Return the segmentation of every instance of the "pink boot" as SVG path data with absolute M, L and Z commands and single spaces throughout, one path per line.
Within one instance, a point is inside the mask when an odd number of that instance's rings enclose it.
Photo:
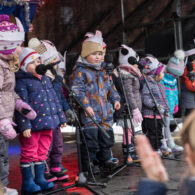
M 17 101 L 16 99 L 15 108 L 16 110 L 28 119 L 30 120 L 34 120 L 35 119 L 37 115 L 35 111 L 25 102 L 20 99 L 18 99 Z
M 11 121 L 12 120 L 6 119 L 2 119 L 0 122 L 0 133 L 9 139 L 14 139 L 16 136 L 16 132 L 13 127 L 13 124 L 16 124 Z

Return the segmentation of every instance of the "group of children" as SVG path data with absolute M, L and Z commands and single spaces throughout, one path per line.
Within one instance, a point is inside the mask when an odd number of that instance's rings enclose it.
M 142 123 L 142 130 L 149 139 L 153 149 L 161 153 L 165 154 L 172 151 L 181 151 L 184 149 L 176 145 L 171 135 L 169 126 L 170 120 L 178 109 L 178 101 L 177 76 L 181 76 L 184 71 L 184 58 L 185 56 L 183 51 L 177 51 L 174 56 L 169 61 L 166 67 L 161 63 L 152 55 L 147 55 L 143 58 L 139 59 L 138 54 L 131 48 L 125 45 L 121 45 L 119 49 L 119 66 L 120 72 L 113 75 L 113 81 L 107 73 L 106 74 L 104 59 L 106 48 L 100 30 L 95 33 L 87 33 L 82 44 L 81 54 L 78 59 L 73 69 L 73 72 L 70 78 L 70 87 L 82 104 L 85 109 L 91 114 L 99 125 L 106 131 L 110 138 L 106 138 L 83 109 L 79 108 L 79 117 L 85 139 L 82 138 L 81 152 L 83 169 L 84 172 L 89 171 L 91 166 L 94 173 L 100 173 L 99 168 L 113 166 L 114 162 L 111 149 L 114 144 L 114 135 L 112 127 L 113 123 L 113 111 L 117 117 L 117 124 L 124 128 L 123 112 L 125 103 L 124 92 L 126 93 L 127 101 L 129 107 L 132 114 L 133 124 Z M 13 139 L 16 135 L 13 126 L 14 124 L 12 120 L 14 113 L 14 109 L 16 109 L 15 116 L 16 128 L 21 146 L 21 155 L 20 164 L 22 176 L 22 192 L 29 194 L 50 189 L 54 187 L 53 181 L 68 179 L 67 170 L 62 166 L 63 141 L 60 128 L 66 126 L 67 120 L 74 121 L 75 115 L 71 110 L 63 93 L 62 89 L 63 77 L 56 78 L 49 69 L 45 75 L 38 75 L 35 68 L 41 64 L 46 64 L 54 63 L 60 60 L 60 54 L 52 43 L 48 41 L 32 38 L 28 43 L 28 47 L 20 49 L 19 45 L 24 41 L 24 32 L 20 24 L 16 25 L 10 22 L 8 15 L 0 15 L 0 34 L 4 35 L 0 40 L 3 44 L 0 45 L 0 79 L 1 83 L 0 110 L 2 110 L 0 117 L 0 140 L 5 146 L 0 157 L 5 171 L 1 170 L 1 180 L 5 186 L 7 185 L 8 169 L 8 160 L 7 151 L 8 143 L 7 139 Z M 124 156 L 130 155 L 132 162 L 136 162 L 140 159 L 136 154 L 134 147 L 134 142 L 132 132 L 132 124 L 128 118 L 128 139 L 123 135 L 123 150 Z M 14 74 L 10 67 L 10 62 L 13 58 L 16 47 L 19 55 L 19 61 L 20 69 Z M 137 64 L 131 64 L 132 57 L 147 67 L 140 72 L 140 70 Z M 59 75 L 63 75 L 62 69 L 66 67 L 64 63 L 64 67 L 57 65 L 54 67 Z M 124 87 L 123 91 L 118 73 L 120 74 Z M 152 98 L 151 93 L 154 95 L 155 103 Z M 129 143 L 129 151 L 125 148 Z M 12 194 L 18 194 L 13 189 Z M 144 81 L 142 72 L 146 76 Z M 162 122 L 161 115 L 166 123 Z M 15 84 L 15 74 L 16 76 L 16 87 Z M 150 89 L 147 87 L 148 82 Z M 87 153 L 86 144 L 88 148 Z

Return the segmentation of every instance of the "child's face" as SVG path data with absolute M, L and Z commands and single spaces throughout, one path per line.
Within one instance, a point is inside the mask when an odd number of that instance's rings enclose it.
M 163 79 L 164 75 L 164 71 L 160 71 L 162 72 L 160 74 L 156 76 L 156 81 L 159 82 Z
M 27 71 L 28 72 L 32 74 L 37 74 L 35 70 L 36 67 L 41 64 L 40 58 L 38 58 L 36 59 L 27 65 L 26 69 Z
M 98 52 L 100 51 L 96 52 L 95 52 L 88 56 L 87 56 L 86 60 L 91 64 L 95 64 L 93 65 L 97 64 L 100 64 L 102 61 L 102 54 L 103 56 L 102 52 Z

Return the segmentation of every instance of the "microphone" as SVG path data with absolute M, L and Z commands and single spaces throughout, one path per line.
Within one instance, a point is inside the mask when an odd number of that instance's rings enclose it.
M 36 73 L 40 75 L 44 75 L 47 71 L 48 70 L 52 70 L 55 65 L 60 63 L 62 61 L 56 61 L 58 62 L 48 64 L 48 65 L 41 64 L 36 67 L 35 69 Z
M 106 71 L 108 74 L 112 74 L 113 70 L 114 70 L 113 59 L 113 55 L 111 54 L 106 54 L 105 57 L 105 63 L 106 63 L 105 67 L 104 67 Z
M 135 57 L 132 56 L 128 58 L 128 62 L 133 65 L 136 64 L 137 64 L 140 70 L 145 69 L 143 68 L 147 69 L 149 67 L 147 66 L 146 66 L 141 63 L 137 61 Z

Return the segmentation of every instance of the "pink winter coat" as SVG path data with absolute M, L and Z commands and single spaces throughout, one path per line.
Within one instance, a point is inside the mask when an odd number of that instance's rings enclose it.
M 9 67 L 9 63 L 7 61 L 4 57 L 0 55 L 0 120 L 6 118 L 12 119 L 13 117 L 15 107 L 15 103 L 17 99 L 20 99 L 18 95 L 16 94 L 14 90 L 15 86 L 15 73 L 11 71 Z

